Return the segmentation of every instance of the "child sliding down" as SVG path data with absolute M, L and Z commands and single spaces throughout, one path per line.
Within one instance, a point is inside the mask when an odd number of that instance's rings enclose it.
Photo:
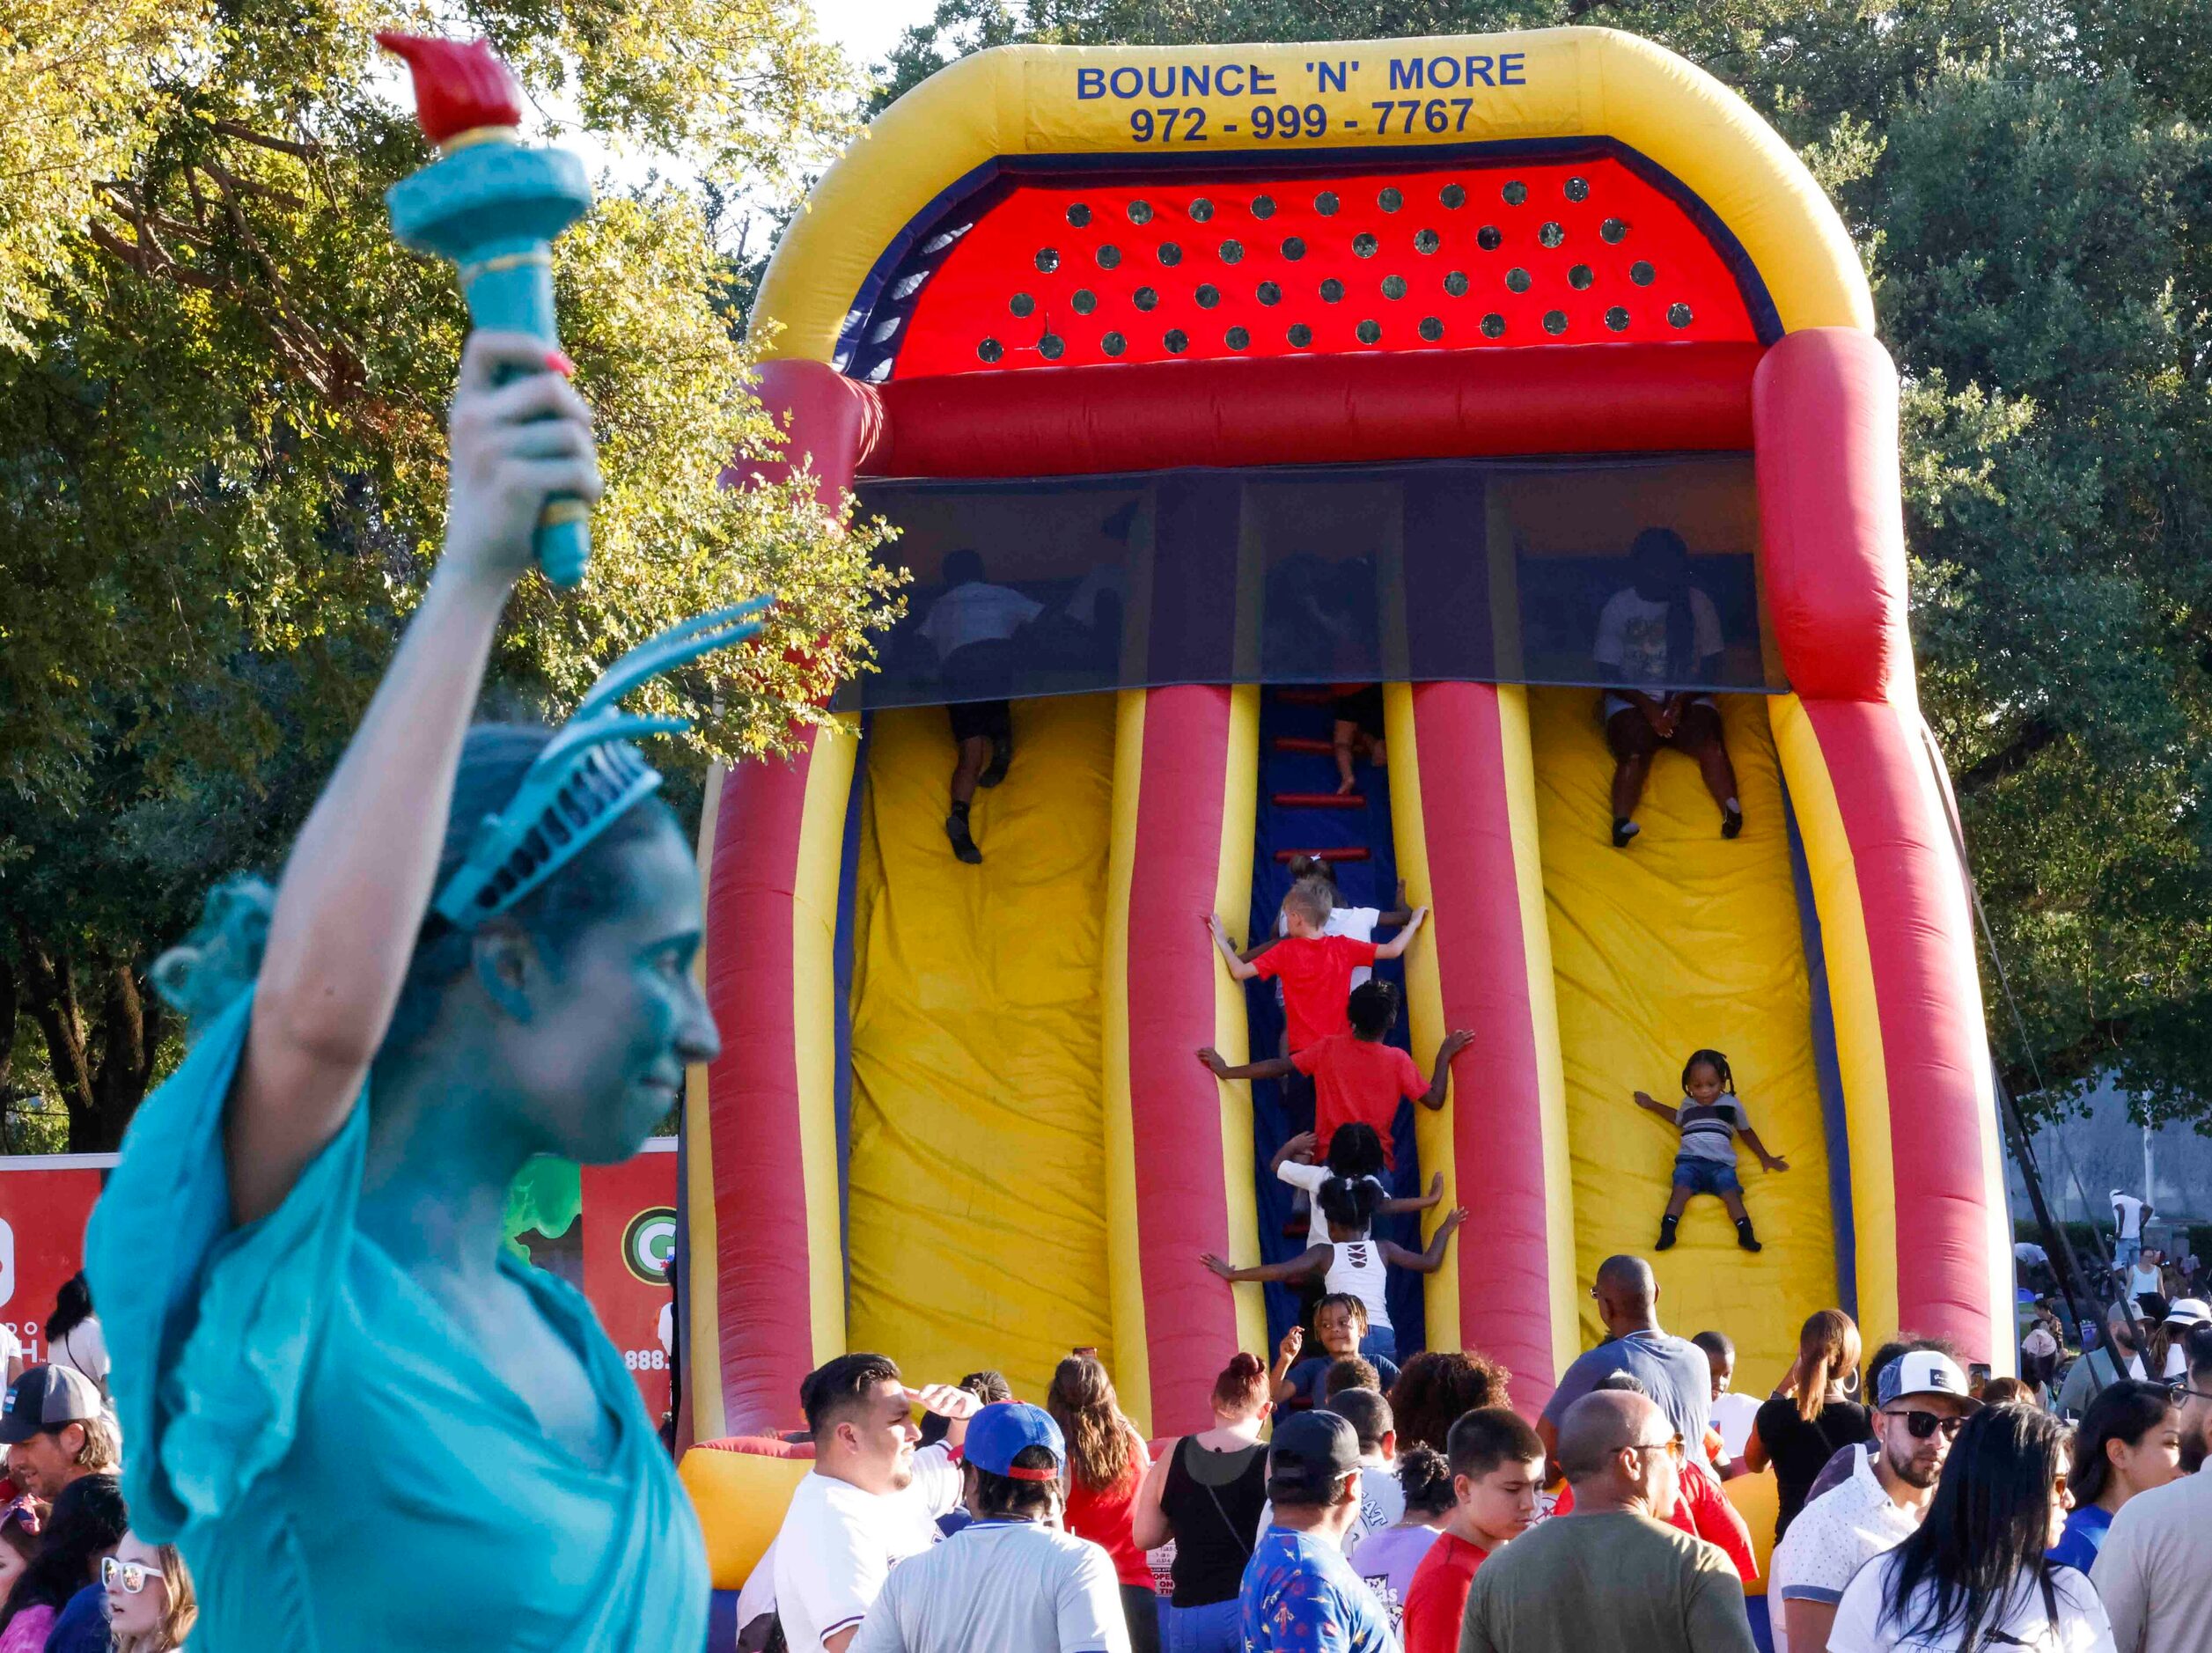
M 1701 1049 L 1691 1054 L 1681 1074 L 1683 1099 L 1679 1108 L 1660 1103 L 1643 1091 L 1635 1092 L 1635 1106 L 1674 1122 L 1680 1133 L 1680 1143 L 1673 1167 L 1672 1193 L 1655 1248 L 1663 1252 L 1675 1245 L 1679 1216 L 1694 1194 L 1709 1194 L 1721 1198 L 1736 1226 L 1738 1246 L 1749 1253 L 1762 1251 L 1745 1209 L 1735 1165 L 1735 1140 L 1738 1135 L 1769 1172 L 1788 1171 L 1787 1161 L 1766 1150 L 1737 1095 L 1727 1058 L 1716 1050 Z

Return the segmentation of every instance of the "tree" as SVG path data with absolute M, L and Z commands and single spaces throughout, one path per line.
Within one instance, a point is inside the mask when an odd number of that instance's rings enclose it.
M 398 249 L 385 221 L 382 190 L 430 158 L 368 37 L 393 17 L 364 1 L 227 0 L 200 13 L 132 1 L 112 13 L 33 0 L 40 27 L 0 36 L 0 1006 L 33 1022 L 76 1149 L 110 1148 L 174 1039 L 144 980 L 153 953 L 187 928 L 201 890 L 226 870 L 274 864 L 359 712 L 434 560 L 443 513 L 443 413 L 467 320 L 450 271 Z M 778 434 L 745 388 L 749 357 L 723 306 L 729 273 L 690 195 L 661 185 L 606 197 L 555 252 L 563 340 L 597 412 L 608 494 L 595 513 L 593 571 L 574 595 L 525 582 L 496 652 L 494 705 L 557 716 L 617 653 L 672 621 L 761 590 L 780 600 L 761 642 L 639 694 L 639 704 L 703 712 L 698 735 L 661 755 L 694 790 L 706 760 L 775 750 L 840 679 L 868 665 L 870 633 L 896 613 L 895 578 L 872 558 L 881 536 L 815 507 L 805 484 L 739 493 L 717 485 L 731 456 L 771 452 Z M 484 32 L 509 50 L 533 98 L 569 101 L 595 124 L 687 157 L 719 196 L 785 186 L 838 137 L 856 94 L 844 65 L 775 0 L 677 0 L 645 14 L 615 4 L 495 0 L 415 25 Z
M 890 56 L 885 101 L 962 54 L 1007 40 L 1159 43 L 1400 36 L 1581 23 L 1613 26 L 1657 39 L 1733 84 L 1796 145 L 1836 201 L 1870 268 L 1883 334 L 1904 376 L 1906 486 L 1922 705 L 1951 763 L 1995 949 L 1986 982 L 1993 1044 L 2030 1111 L 2063 1107 L 2104 1071 L 2115 1074 L 2144 1119 L 2212 1118 L 2212 34 L 2192 0 L 944 0 L 931 23 L 908 33 Z

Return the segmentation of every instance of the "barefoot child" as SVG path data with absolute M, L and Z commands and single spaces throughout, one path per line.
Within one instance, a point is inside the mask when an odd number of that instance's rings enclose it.
M 1753 1253 L 1762 1250 L 1747 1214 L 1735 1166 L 1735 1140 L 1739 1135 L 1768 1172 L 1788 1171 L 1787 1161 L 1767 1151 L 1737 1097 L 1727 1058 L 1716 1050 L 1701 1049 L 1691 1054 L 1681 1074 L 1683 1099 L 1679 1107 L 1670 1107 L 1641 1091 L 1634 1094 L 1636 1106 L 1675 1123 L 1681 1134 L 1673 1171 L 1672 1190 L 1655 1248 L 1663 1252 L 1674 1246 L 1679 1218 L 1690 1198 L 1701 1192 L 1720 1197 L 1735 1224 L 1739 1247 Z
M 1375 1183 L 1338 1178 L 1324 1185 L 1316 1199 L 1328 1224 L 1330 1240 L 1283 1262 L 1239 1268 L 1210 1253 L 1201 1257 L 1206 1267 L 1230 1282 L 1288 1282 L 1322 1274 L 1329 1294 L 1322 1306 L 1326 1313 L 1333 1298 L 1350 1297 L 1363 1309 L 1368 1326 L 1357 1351 L 1370 1359 L 1395 1361 L 1397 1345 L 1385 1300 L 1386 1269 L 1391 1266 L 1428 1275 L 1440 1268 L 1451 1235 L 1466 1221 L 1466 1210 L 1456 1207 L 1441 1220 L 1426 1250 L 1416 1254 L 1387 1240 L 1374 1240 L 1369 1232 L 1378 1199 Z

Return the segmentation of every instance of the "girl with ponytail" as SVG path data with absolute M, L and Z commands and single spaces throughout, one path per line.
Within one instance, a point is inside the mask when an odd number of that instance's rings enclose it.
M 1774 1464 L 1778 1487 L 1777 1543 L 1806 1501 L 1812 1483 L 1834 1452 L 1872 1438 L 1869 1410 L 1857 1400 L 1861 1336 L 1852 1319 L 1839 1309 L 1824 1309 L 1809 1317 L 1802 1327 L 1797 1355 L 1780 1390 L 1759 1409 L 1743 1455 L 1746 1467 L 1754 1473 Z

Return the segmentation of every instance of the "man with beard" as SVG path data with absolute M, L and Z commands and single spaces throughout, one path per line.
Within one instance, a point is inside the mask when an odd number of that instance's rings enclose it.
M 2198 1327 L 2186 1339 L 2187 1376 L 2174 1385 L 2180 1405 L 2181 1479 L 2129 1500 L 2116 1516 L 2091 1576 L 2108 1613 L 2118 1653 L 2204 1653 L 2212 1649 L 2212 1327 Z
M 1771 1559 L 1768 1601 L 1782 1604 L 1771 1620 L 1775 1653 L 1823 1653 L 1842 1592 L 1861 1565 L 1911 1535 L 1925 1515 L 1951 1445 L 1967 1414 L 1980 1408 L 1958 1363 L 1936 1348 L 1911 1348 L 1883 1368 L 1878 1383 L 1873 1443 L 1856 1463 L 1851 1479 L 1804 1505 Z
M 906 1388 L 896 1363 L 881 1355 L 854 1353 L 835 1359 L 808 1376 L 801 1397 L 816 1452 L 812 1471 L 799 1482 L 772 1549 L 775 1605 L 787 1643 L 794 1653 L 846 1653 L 894 1565 L 929 1548 L 939 1535 L 935 1523 L 960 1502 L 963 1479 L 953 1455 L 964 1443 L 968 1421 L 981 1408 L 976 1396 L 950 1385 L 933 1385 L 919 1391 Z M 910 1417 L 915 1404 L 948 1418 L 944 1442 L 917 1452 L 919 1432 Z

